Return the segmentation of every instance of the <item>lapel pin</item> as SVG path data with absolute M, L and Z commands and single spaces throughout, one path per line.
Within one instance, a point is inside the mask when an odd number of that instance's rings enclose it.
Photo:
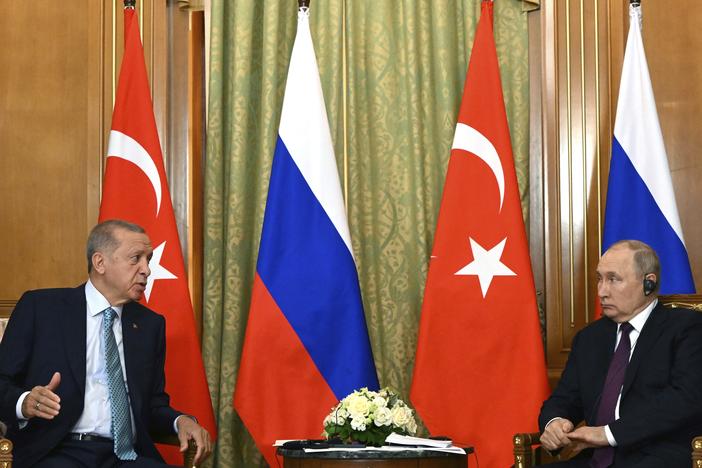
M 132 328 L 134 329 L 138 329 L 138 327 L 136 323 L 132 323 Z

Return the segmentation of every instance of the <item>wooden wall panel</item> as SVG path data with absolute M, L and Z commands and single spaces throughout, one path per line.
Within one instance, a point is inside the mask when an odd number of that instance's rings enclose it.
M 189 255 L 187 259 L 189 284 L 198 330 L 198 336 L 201 336 L 202 326 L 203 292 L 204 210 L 204 182 L 205 140 L 206 127 L 205 116 L 205 75 L 204 71 L 205 61 L 205 21 L 204 12 L 191 12 L 190 17 L 188 56 L 188 68 L 189 72 L 188 89 L 188 114 L 190 118 L 188 124 L 188 192 L 187 235 L 188 242 L 187 249 Z
M 699 152 L 702 145 L 702 65 L 699 54 L 702 49 L 702 12 L 698 1 L 688 0 L 677 0 L 673 3 L 662 0 L 643 0 L 642 6 L 643 18 L 643 40 L 673 181 L 681 222 L 698 293 L 702 290 L 702 217 L 700 213 L 700 201 L 702 197 L 702 157 Z
M 97 216 L 95 187 L 90 182 L 99 177 L 96 166 L 88 163 L 88 152 L 95 149 L 96 134 L 88 131 L 89 121 L 101 119 L 89 104 L 100 99 L 99 90 L 90 84 L 98 64 L 91 46 L 100 42 L 100 9 L 92 4 L 86 8 L 67 8 L 62 2 L 42 2 L 41 8 L 29 7 L 35 2 L 5 2 L 0 21 L 0 63 L 3 69 L 0 76 L 0 239 L 2 258 L 0 273 L 0 300 L 9 305 L 26 289 L 62 284 L 78 284 L 86 275 L 84 243 L 89 227 Z
M 557 379 L 565 362 L 573 335 L 592 319 L 595 291 L 592 272 L 599 255 L 603 207 L 613 122 L 609 111 L 612 104 L 611 63 L 617 60 L 616 48 L 611 47 L 618 42 L 612 29 L 611 18 L 616 5 L 607 1 L 564 0 L 560 1 L 546 0 L 538 14 L 540 18 L 541 78 L 532 74 L 532 87 L 540 87 L 540 115 L 531 114 L 541 122 L 542 157 L 543 171 L 541 191 L 531 194 L 542 201 L 543 211 L 542 223 L 544 244 L 543 306 L 546 314 L 546 343 L 549 374 L 552 380 Z
M 0 312 L 10 311 L 24 290 L 44 287 L 77 285 L 86 279 L 85 240 L 98 215 L 103 163 L 110 128 L 114 87 L 119 71 L 123 38 L 122 23 L 122 0 L 84 0 L 72 3 L 70 9 L 62 2 L 8 2 L 0 19 L 0 63 L 3 69 L 0 75 L 0 250 Z M 151 77 L 156 119 L 161 132 L 166 130 L 166 97 L 167 83 L 165 2 L 147 0 L 136 2 L 142 20 L 147 68 Z
M 530 21 L 531 37 L 540 40 L 531 57 L 540 63 L 540 68 L 532 68 L 532 96 L 540 96 L 540 103 L 532 106 L 532 117 L 541 123 L 537 140 L 541 139 L 541 155 L 534 150 L 531 157 L 541 157 L 542 172 L 533 178 L 532 204 L 542 207 L 542 217 L 532 221 L 532 246 L 544 245 L 543 283 L 536 286 L 543 292 L 542 306 L 545 310 L 547 357 L 550 378 L 554 382 L 560 375 L 574 334 L 594 318 L 596 295 L 594 271 L 599 258 L 611 145 L 618 90 L 628 25 L 628 0 L 544 0 L 540 11 L 530 14 L 539 16 L 539 21 Z M 674 8 L 664 0 L 642 0 L 644 41 L 683 226 L 696 280 L 702 286 L 702 220 L 695 211 L 702 192 L 702 160 L 697 154 L 702 135 L 697 129 L 702 103 L 702 67 L 694 52 L 702 48 L 702 14 L 691 0 L 676 2 Z

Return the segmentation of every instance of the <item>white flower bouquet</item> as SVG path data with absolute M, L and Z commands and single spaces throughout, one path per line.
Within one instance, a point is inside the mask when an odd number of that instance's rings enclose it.
M 393 432 L 404 435 L 412 435 L 416 433 L 417 426 L 412 409 L 401 400 L 398 395 L 388 388 L 384 388 L 378 391 L 370 391 L 366 387 L 353 392 L 340 401 L 323 421 L 324 429 L 323 436 L 329 439 L 338 438 L 345 442 L 359 442 L 369 445 L 382 446 L 387 436 Z

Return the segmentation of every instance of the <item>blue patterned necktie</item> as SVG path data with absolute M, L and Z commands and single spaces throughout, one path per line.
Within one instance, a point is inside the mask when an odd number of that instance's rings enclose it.
M 612 423 L 615 419 L 615 409 L 624 381 L 627 366 L 629 362 L 631 350 L 631 344 L 629 334 L 633 330 L 633 326 L 629 322 L 625 322 L 620 325 L 621 333 L 620 341 L 615 351 L 609 367 L 603 389 L 596 420 L 597 426 L 603 426 Z M 614 447 L 608 446 L 595 449 L 590 464 L 591 468 L 604 468 L 608 467 L 613 463 L 614 457 Z
M 121 460 L 135 460 L 137 456 L 132 445 L 132 433 L 130 408 L 125 386 L 117 344 L 112 329 L 113 322 L 116 312 L 110 307 L 104 310 L 103 325 L 103 338 L 105 357 L 105 362 L 108 379 L 108 386 L 111 410 L 111 430 L 113 438 L 115 455 Z

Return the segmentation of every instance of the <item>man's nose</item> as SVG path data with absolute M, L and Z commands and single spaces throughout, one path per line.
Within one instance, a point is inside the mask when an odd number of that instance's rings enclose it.
M 149 276 L 151 272 L 149 266 L 149 262 L 147 259 L 143 259 L 141 263 L 141 267 L 140 269 L 142 274 L 143 274 L 147 277 Z
M 598 281 L 597 288 L 597 293 L 599 297 L 607 297 L 608 295 L 608 288 L 605 281 Z

